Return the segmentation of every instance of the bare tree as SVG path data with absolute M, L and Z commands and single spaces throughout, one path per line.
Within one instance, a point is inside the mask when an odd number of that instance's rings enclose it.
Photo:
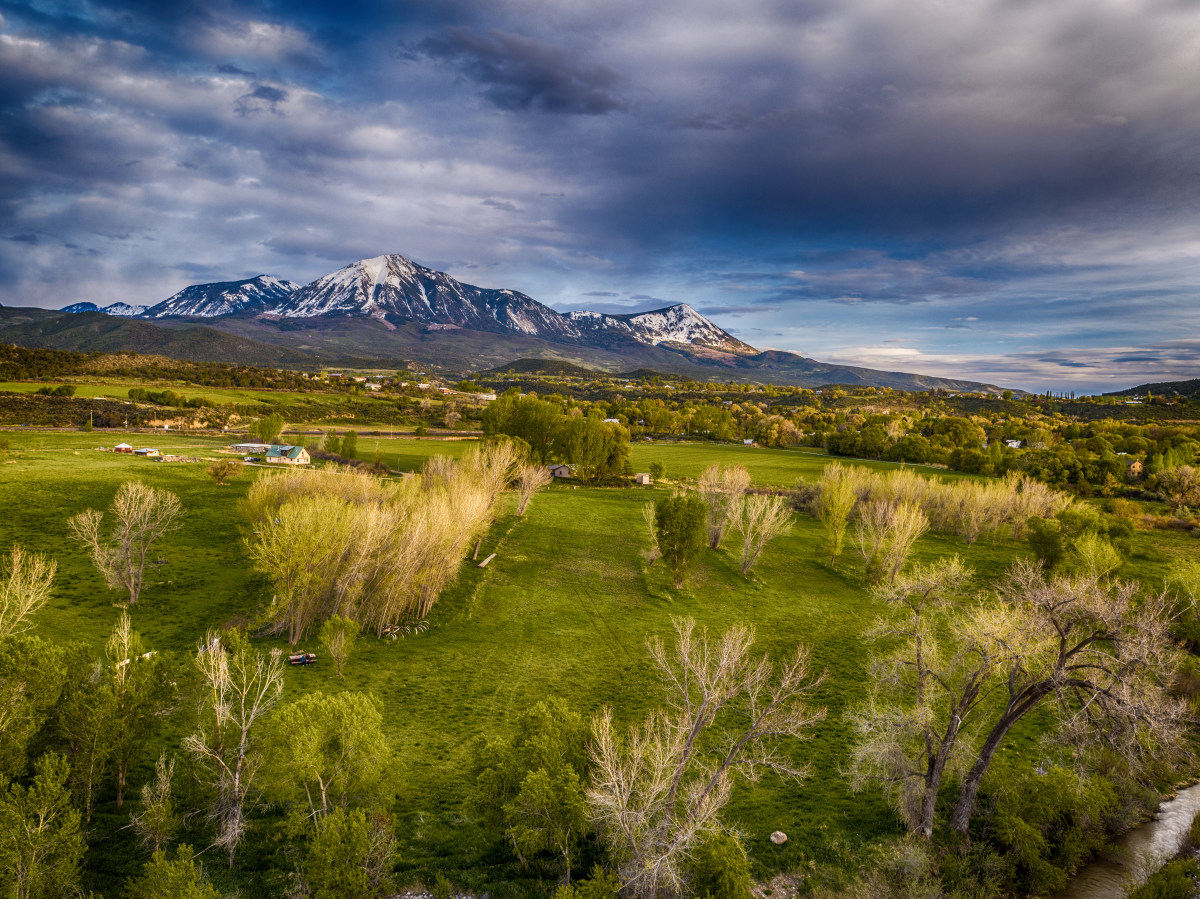
M 645 555 L 649 565 L 653 565 L 662 555 L 661 548 L 659 544 L 656 523 L 656 503 L 647 501 L 642 508 L 642 515 L 649 534 L 650 547 Z
M 1182 701 L 1170 696 L 1167 688 L 1179 662 L 1179 653 L 1168 633 L 1170 598 L 1165 594 L 1139 598 L 1137 583 L 1110 583 L 1088 577 L 1044 579 L 1035 563 L 1019 563 L 999 593 L 1008 613 L 978 616 L 983 637 L 1005 655 L 999 708 L 963 780 L 949 826 L 958 832 L 966 833 L 983 777 L 1003 740 L 1018 721 L 1044 704 L 1054 708 L 1059 718 L 1060 733 L 1078 747 L 1108 745 L 1134 766 L 1149 756 L 1169 755 L 1182 747 L 1186 712 Z
M 4 566 L 5 572 L 0 574 L 0 639 L 23 631 L 32 625 L 29 618 L 45 604 L 49 597 L 57 564 L 36 553 L 29 553 L 14 543 L 9 559 Z
M 69 524 L 72 536 L 87 547 L 94 563 L 112 589 L 128 589 L 130 605 L 136 604 L 140 596 L 149 548 L 163 535 L 178 528 L 183 506 L 173 493 L 137 482 L 126 482 L 117 491 L 111 509 L 115 523 L 111 533 L 105 534 L 101 529 L 104 513 L 90 509 L 71 518 Z
M 875 628 L 872 637 L 900 641 L 896 651 L 872 661 L 871 671 L 873 687 L 869 701 L 849 716 L 858 737 L 852 753 L 851 772 L 855 789 L 878 780 L 891 794 L 910 830 L 930 839 L 933 831 L 935 806 L 945 773 L 961 770 L 965 753 L 959 739 L 967 714 L 974 708 L 991 675 L 995 661 L 987 647 L 964 631 L 962 619 L 952 617 L 950 627 L 959 639 L 949 647 L 935 637 L 934 629 L 945 621 L 937 614 L 965 584 L 971 573 L 955 558 L 917 567 L 877 593 L 897 610 Z
M 736 519 L 747 488 L 750 484 L 750 476 L 746 469 L 740 466 L 723 467 L 715 464 L 703 470 L 698 483 L 698 492 L 705 505 L 707 511 L 705 523 L 709 548 L 719 548 L 727 529 Z
M 833 565 L 841 551 L 852 511 L 858 499 L 855 480 L 848 468 L 838 462 L 826 466 L 818 483 L 819 490 L 815 510 L 824 527 L 826 545 L 830 558 L 829 565 Z
M 865 561 L 867 579 L 873 583 L 893 583 L 907 559 L 917 539 L 928 530 L 928 519 L 921 509 L 911 503 L 876 500 L 864 504 L 856 523 L 855 539 Z
M 518 503 L 517 514 L 523 516 L 530 501 L 535 493 L 540 489 L 551 483 L 552 477 L 547 466 L 531 461 L 527 461 L 520 465 L 517 474 Z
M 141 790 L 141 812 L 131 816 L 131 825 L 144 846 L 153 846 L 153 851 L 158 852 L 166 846 L 179 828 L 180 820 L 174 809 L 171 797 L 175 765 L 175 757 L 168 758 L 164 752 L 156 762 L 154 780 L 144 784 Z
M 766 544 L 789 531 L 791 526 L 791 514 L 784 497 L 776 495 L 756 494 L 745 497 L 734 525 L 742 537 L 741 563 L 743 576 L 754 565 Z
M 1165 595 L 1139 598 L 1134 584 L 1110 583 L 1090 577 L 1044 579 L 1035 563 L 1018 564 L 994 597 L 970 605 L 949 602 L 966 575 L 954 561 L 915 570 L 898 579 L 887 595 L 904 614 L 879 628 L 882 634 L 902 639 L 895 654 L 875 662 L 872 698 L 851 717 L 859 736 L 853 759 L 857 783 L 876 778 L 896 788 L 899 809 L 914 832 L 931 837 L 934 823 L 933 808 L 947 771 L 960 773 L 959 792 L 949 827 L 966 833 L 983 776 L 1012 727 L 1035 709 L 1049 708 L 1058 719 L 1057 740 L 1082 756 L 1097 745 L 1107 745 L 1135 767 L 1148 757 L 1169 755 L 1182 745 L 1184 703 L 1169 696 L 1167 687 L 1179 657 L 1167 631 L 1171 599 Z
M 750 654 L 754 631 L 736 625 L 714 640 L 689 619 L 675 621 L 677 641 L 670 651 L 655 637 L 648 646 L 668 690 L 667 705 L 630 730 L 626 740 L 619 739 L 609 709 L 593 720 L 593 780 L 587 795 L 593 818 L 601 825 L 625 887 L 642 898 L 677 895 L 682 891 L 685 862 L 698 837 L 719 827 L 718 815 L 729 799 L 737 776 L 754 781 L 767 771 L 799 779 L 805 772 L 792 766 L 778 744 L 782 737 L 801 737 L 826 714 L 807 701 L 824 678 L 808 676 L 809 653 L 801 646 L 792 660 L 778 669 L 765 657 L 755 660 Z
M 196 660 L 204 688 L 202 722 L 197 732 L 185 738 L 183 746 L 207 774 L 217 794 L 208 812 L 217 829 L 216 845 L 227 849 L 229 867 L 233 866 L 236 850 L 244 835 L 246 810 L 259 766 L 259 757 L 251 735 L 255 725 L 281 698 L 283 687 L 282 651 L 274 648 L 267 656 L 251 648 L 243 635 L 230 635 L 230 648 L 223 647 L 218 636 L 210 632 L 198 649 Z

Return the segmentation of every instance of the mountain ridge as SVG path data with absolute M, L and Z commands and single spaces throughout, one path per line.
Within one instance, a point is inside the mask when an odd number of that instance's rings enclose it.
M 838 383 L 909 390 L 942 389 L 999 393 L 1001 388 L 978 382 L 823 363 L 784 351 L 757 349 L 728 333 L 685 302 L 637 313 L 614 314 L 579 310 L 561 313 L 516 290 L 480 288 L 418 264 L 399 254 L 387 254 L 351 263 L 301 286 L 266 274 L 242 280 L 192 285 L 144 311 L 139 320 L 172 331 L 200 324 L 253 343 L 222 348 L 222 352 L 242 355 L 254 344 L 277 348 L 263 358 L 297 353 L 297 360 L 344 364 L 350 360 L 415 361 L 464 372 L 521 358 L 546 358 L 616 373 L 646 367 L 690 378 L 817 386 Z M 135 352 L 140 339 L 161 346 L 173 343 L 169 337 L 132 328 L 104 337 L 105 346 L 125 340 Z M 62 344 L 75 336 L 82 346 L 101 340 L 96 327 L 84 330 L 57 327 L 55 340 Z M 47 340 L 43 322 L 32 337 Z

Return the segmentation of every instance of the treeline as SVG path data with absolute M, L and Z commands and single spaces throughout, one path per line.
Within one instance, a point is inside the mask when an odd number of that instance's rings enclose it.
M 505 435 L 519 440 L 527 447 L 532 458 L 544 464 L 553 461 L 574 465 L 574 476 L 583 482 L 598 481 L 628 473 L 629 431 L 620 422 L 603 420 L 596 409 L 587 415 L 579 408 L 529 395 L 521 396 L 513 389 L 486 406 L 482 413 L 482 425 L 485 435 Z
M 312 380 L 300 372 L 284 369 L 272 369 L 212 362 L 189 362 L 158 356 L 140 356 L 135 353 L 109 354 L 94 352 L 86 353 L 0 344 L 0 380 L 62 379 L 66 377 L 95 375 L 180 380 L 200 386 L 280 389 L 298 391 L 319 389 L 328 390 L 329 386 Z

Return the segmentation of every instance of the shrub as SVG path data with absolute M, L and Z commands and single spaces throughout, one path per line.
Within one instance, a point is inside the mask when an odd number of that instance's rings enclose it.
M 692 859 L 691 874 L 693 891 L 696 896 L 710 896 L 718 899 L 751 899 L 751 879 L 747 854 L 737 837 L 721 831 L 708 834 L 697 847 Z

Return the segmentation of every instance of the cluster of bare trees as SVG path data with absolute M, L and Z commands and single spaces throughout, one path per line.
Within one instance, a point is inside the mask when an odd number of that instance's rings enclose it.
M 1130 765 L 1178 751 L 1185 726 L 1185 706 L 1167 692 L 1179 654 L 1167 631 L 1172 600 L 1165 595 L 1140 597 L 1136 584 L 1115 582 L 1093 576 L 1044 578 L 1039 566 L 1020 562 L 994 594 L 970 597 L 967 570 L 954 558 L 914 569 L 880 591 L 894 610 L 875 630 L 896 648 L 874 660 L 871 696 L 851 717 L 859 738 L 852 757 L 857 784 L 878 781 L 888 787 L 910 830 L 929 838 L 935 827 L 934 810 L 943 785 L 955 775 L 957 794 L 949 824 L 953 830 L 966 833 L 983 776 L 1013 726 L 1035 710 L 1044 708 L 1057 719 L 1059 744 L 1076 747 L 1081 757 L 1100 745 L 1121 754 Z
M 751 481 L 748 471 L 742 466 L 722 466 L 714 464 L 703 471 L 698 482 L 698 493 L 706 508 L 705 530 L 708 547 L 718 549 L 733 530 L 739 535 L 740 543 L 738 550 L 743 574 L 747 574 L 769 542 L 790 530 L 791 515 L 786 498 L 778 495 L 750 493 Z
M 272 580 L 274 595 L 267 614 L 275 629 L 294 644 L 331 615 L 349 618 L 379 633 L 405 618 L 427 616 L 445 587 L 454 579 L 463 558 L 489 528 L 502 493 L 522 469 L 518 452 L 512 443 L 489 443 L 457 461 L 438 456 L 428 460 L 420 477 L 386 483 L 364 473 L 336 471 L 288 471 L 261 478 L 249 489 L 245 507 L 255 532 L 246 540 L 254 566 Z
M 827 548 L 832 565 L 841 551 L 852 520 L 863 515 L 875 503 L 877 520 L 887 509 L 894 513 L 904 509 L 902 517 L 910 524 L 916 509 L 924 519 L 926 529 L 959 535 L 969 545 L 984 536 L 1006 534 L 1016 539 L 1023 535 L 1031 518 L 1051 518 L 1071 504 L 1070 497 L 1014 471 L 1003 479 L 982 482 L 964 479 L 950 482 L 925 477 L 904 469 L 882 474 L 865 468 L 832 463 L 826 467 L 817 483 L 812 509 L 825 526 Z

